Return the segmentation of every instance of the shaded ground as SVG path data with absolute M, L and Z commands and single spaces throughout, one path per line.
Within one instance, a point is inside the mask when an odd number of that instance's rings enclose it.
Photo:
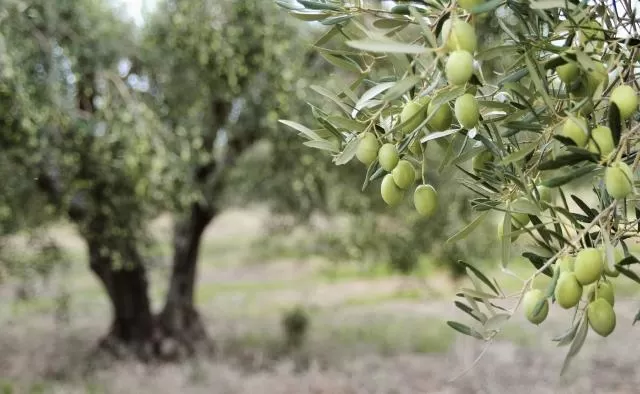
M 638 305 L 622 296 L 617 303 L 618 326 L 613 336 L 605 340 L 590 333 L 585 346 L 564 378 L 558 376 L 567 348 L 556 348 L 550 338 L 564 331 L 570 317 L 553 307 L 549 320 L 536 329 L 517 316 L 471 371 L 451 384 L 449 380 L 471 364 L 483 349 L 484 343 L 454 334 L 444 323 L 448 319 L 463 319 L 451 302 L 453 288 L 445 275 L 407 278 L 358 274 L 327 275 L 327 263 L 318 258 L 277 258 L 256 262 L 246 240 L 260 233 L 263 212 L 228 212 L 208 231 L 197 298 L 211 334 L 217 340 L 218 354 L 213 359 L 201 359 L 178 365 L 142 365 L 131 360 L 114 364 L 91 355 L 96 339 L 107 330 L 109 310 L 98 286 L 82 264 L 75 264 L 66 274 L 66 284 L 71 296 L 66 322 L 55 299 L 60 281 L 53 278 L 48 288 L 42 288 L 35 299 L 18 303 L 11 301 L 0 303 L 0 378 L 0 394 L 4 384 L 17 392 L 52 393 L 337 393 L 636 393 L 640 383 L 638 331 L 630 325 Z M 283 343 L 279 324 L 282 312 L 296 303 L 309 307 L 312 318 L 309 340 L 301 350 L 283 357 L 278 355 Z M 161 300 L 167 260 L 159 258 L 153 276 L 155 300 Z M 82 246 L 71 232 L 57 232 L 74 256 L 82 256 Z M 164 221 L 155 230 L 166 234 L 169 228 Z M 4 301 L 10 296 L 9 286 L 0 289 Z

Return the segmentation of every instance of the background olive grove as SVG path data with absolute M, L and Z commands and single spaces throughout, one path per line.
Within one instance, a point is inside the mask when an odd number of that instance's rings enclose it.
M 470 363 L 443 322 L 453 317 L 451 278 L 467 284 L 460 260 L 473 261 L 491 271 L 499 260 L 494 221 L 485 221 L 465 240 L 454 244 L 444 242 L 476 216 L 469 203 L 474 191 L 459 186 L 457 177 L 439 167 L 449 148 L 439 143 L 429 144 L 424 171 L 444 203 L 436 215 L 426 220 L 408 202 L 390 210 L 375 187 L 361 191 L 366 167 L 355 161 L 335 167 L 325 151 L 309 148 L 280 118 L 308 125 L 327 140 L 335 136 L 324 121 L 336 107 L 319 92 L 338 91 L 352 82 L 353 64 L 345 66 L 339 35 L 325 36 L 336 24 L 297 20 L 272 2 L 256 0 L 219 1 L 157 0 L 138 26 L 110 2 L 98 0 L 6 0 L 0 3 L 0 206 L 0 334 L 0 384 L 17 391 L 90 392 L 93 378 L 109 392 L 185 390 L 172 367 L 140 366 L 126 356 L 145 361 L 178 360 L 213 349 L 215 367 L 194 358 L 181 365 L 190 382 L 208 382 L 202 389 L 220 388 L 221 392 L 256 392 L 264 387 L 259 373 L 245 377 L 245 372 L 272 371 L 291 358 L 297 372 L 339 366 L 346 359 L 367 360 L 369 344 L 385 357 L 405 353 L 426 355 L 410 365 L 392 358 L 381 362 L 380 381 L 370 379 L 370 365 L 339 372 L 356 379 L 342 387 L 333 374 L 317 382 L 330 392 L 361 392 L 346 386 L 401 392 L 437 392 L 453 370 Z M 308 344 L 292 351 L 280 336 L 281 316 L 291 310 L 308 317 Z M 505 40 L 495 27 L 518 22 L 505 6 L 478 23 L 481 49 Z M 85 361 L 97 345 L 119 359 L 111 369 Z M 502 72 L 512 58 L 498 55 L 483 63 L 483 73 Z M 232 380 L 217 374 L 219 361 L 242 365 Z M 519 344 L 535 341 L 534 334 L 517 326 L 511 338 Z M 271 376 L 274 392 L 286 392 L 285 380 L 299 381 L 294 377 Z M 460 382 L 456 392 L 477 392 L 477 381 Z M 365 79 L 353 92 L 359 96 L 377 82 Z M 376 75 L 393 75 L 397 63 L 377 68 Z M 517 386 L 511 377 L 501 374 L 504 391 Z M 493 364 L 501 372 L 505 355 L 497 351 Z M 52 383 L 46 389 L 33 384 L 39 380 Z M 258 235 L 252 234 L 254 222 L 261 222 Z M 45 325 L 54 315 L 57 329 Z M 138 368 L 150 368 L 127 381 Z M 363 2 L 372 7 L 391 2 Z M 437 376 L 424 378 L 430 368 Z
M 263 1 L 200 2 L 187 0 L 158 2 L 141 27 L 132 24 L 106 2 L 88 0 L 59 2 L 10 0 L 1 7 L 2 160 L 5 183 L 2 195 L 3 235 L 26 231 L 37 233 L 42 225 L 69 219 L 87 244 L 87 264 L 105 290 L 114 311 L 110 331 L 101 344 L 114 350 L 124 343 L 144 357 L 171 357 L 195 350 L 197 342 L 207 337 L 194 302 L 200 238 L 210 222 L 226 207 L 265 202 L 276 214 L 293 215 L 294 222 L 285 221 L 285 229 L 315 215 L 347 218 L 346 233 L 321 235 L 305 244 L 310 253 L 325 253 L 335 259 L 348 257 L 390 264 L 407 273 L 415 266 L 420 254 L 428 251 L 453 263 L 455 254 L 447 260 L 444 249 L 435 248 L 464 213 L 463 195 L 452 190 L 452 209 L 428 224 L 410 215 L 385 217 L 386 209 L 375 195 L 360 193 L 345 185 L 359 182 L 357 166 L 349 165 L 335 172 L 318 154 L 304 149 L 276 122 L 283 113 L 298 117 L 307 111 L 306 99 L 312 84 L 341 84 L 341 74 L 330 75 L 330 63 L 309 49 L 322 27 L 308 29 Z M 150 306 L 148 264 L 154 243 L 147 227 L 149 221 L 168 211 L 173 218 L 172 267 L 165 304 L 159 313 Z M 51 270 L 57 262 L 48 251 L 56 245 L 49 242 L 42 245 L 43 256 L 36 258 L 43 270 Z M 28 262 L 3 258 L 3 273 L 10 275 Z M 167 339 L 181 346 L 164 346 Z M 322 103 L 313 109 L 320 116 Z

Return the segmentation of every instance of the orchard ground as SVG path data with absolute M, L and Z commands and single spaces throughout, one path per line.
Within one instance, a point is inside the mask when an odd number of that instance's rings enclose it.
M 444 324 L 449 318 L 465 322 L 465 317 L 452 303 L 456 286 L 444 272 L 436 271 L 426 258 L 416 274 L 405 277 L 390 274 L 383 266 L 365 267 L 358 263 L 331 262 L 299 252 L 295 245 L 305 238 L 304 228 L 286 239 L 275 237 L 263 248 L 255 247 L 255 240 L 262 236 L 269 216 L 263 209 L 225 212 L 208 230 L 203 248 L 197 300 L 218 350 L 213 358 L 199 358 L 180 364 L 143 365 L 135 361 L 110 362 L 92 354 L 96 341 L 107 329 L 110 311 L 102 290 L 85 265 L 83 244 L 68 226 L 56 227 L 53 233 L 69 254 L 72 264 L 68 271 L 56 273 L 47 283 L 39 283 L 34 296 L 27 301 L 14 301 L 15 283 L 0 285 L 0 392 L 7 393 L 326 393 L 610 393 L 635 393 L 640 382 L 637 370 L 640 345 L 638 328 L 630 324 L 640 304 L 632 298 L 634 288 L 631 281 L 619 277 L 616 304 L 618 326 L 610 338 L 603 339 L 590 332 L 584 347 L 564 377 L 558 376 L 567 348 L 557 348 L 550 338 L 563 332 L 568 326 L 569 313 L 552 306 L 549 319 L 536 329 L 518 313 L 472 370 L 452 383 L 448 381 L 471 365 L 486 343 L 456 334 Z M 284 353 L 280 321 L 283 311 L 299 303 L 308 306 L 312 321 L 306 345 L 294 352 Z M 157 250 L 158 257 L 151 273 L 152 292 L 155 301 L 161 300 L 169 267 L 166 245 Z M 70 293 L 68 322 L 55 319 L 60 304 L 55 297 L 64 286 Z M 162 219 L 153 226 L 156 234 L 170 234 L 170 221 Z M 524 278 L 532 272 L 528 265 L 516 263 L 513 269 Z M 502 276 L 508 293 L 518 291 L 518 282 Z M 544 279 L 535 284 L 544 287 Z

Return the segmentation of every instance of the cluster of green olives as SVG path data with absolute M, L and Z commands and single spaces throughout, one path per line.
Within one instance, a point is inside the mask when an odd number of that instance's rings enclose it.
M 435 104 L 429 96 L 418 97 L 403 105 L 399 118 L 399 133 L 406 135 L 415 131 L 426 121 L 426 129 L 430 132 L 444 131 L 451 128 L 455 118 L 460 127 L 471 130 L 478 124 L 480 116 L 477 100 L 471 93 L 465 93 L 457 98 L 452 106 L 448 103 Z M 388 172 L 382 179 L 381 194 L 384 201 L 391 206 L 395 206 L 402 201 L 406 190 L 420 178 L 410 161 L 400 157 L 396 144 L 389 142 L 381 142 L 373 132 L 361 133 L 356 155 L 357 159 L 368 166 L 377 159 L 382 169 Z M 445 22 L 442 29 L 444 48 L 450 52 L 445 69 L 449 83 L 455 85 L 465 85 L 470 79 L 473 73 L 473 55 L 477 46 L 477 39 L 474 28 L 468 23 L 461 20 L 454 19 Z M 430 184 L 421 184 L 414 191 L 414 204 L 418 212 L 424 216 L 431 216 L 437 208 L 437 192 Z M 408 149 L 413 153 L 420 156 L 422 148 L 418 135 Z
M 422 177 L 417 174 L 418 171 L 410 161 L 400 156 L 396 144 L 389 142 L 381 144 L 374 133 L 366 132 L 361 135 L 356 154 L 357 159 L 366 165 L 370 165 L 377 159 L 380 167 L 388 173 L 382 179 L 380 191 L 383 201 L 390 206 L 397 206 L 404 198 L 406 191 Z M 428 184 L 422 184 L 416 187 L 413 197 L 415 207 L 417 212 L 424 217 L 432 216 L 436 211 L 438 203 L 438 197 L 435 188 Z M 420 153 L 422 148 L 418 141 L 410 146 L 410 151 L 415 154 Z
M 615 295 L 614 286 L 612 279 L 619 275 L 619 271 L 606 263 L 604 248 L 586 248 L 579 251 L 575 256 L 569 255 L 562 256 L 555 262 L 554 269 L 558 271 L 558 277 L 553 294 L 556 304 L 565 309 L 579 307 L 582 299 L 589 324 L 593 331 L 604 337 L 612 333 L 616 326 L 616 315 L 614 309 Z M 538 325 L 546 319 L 549 311 L 549 301 L 543 291 L 538 289 L 532 289 L 527 292 L 523 299 L 523 308 L 526 318 L 532 323 Z M 614 259 L 617 264 L 625 257 L 620 249 L 614 249 Z
M 600 125 L 596 125 L 589 133 L 587 121 L 583 116 L 578 115 L 575 119 L 569 118 L 564 122 L 561 132 L 561 135 L 573 141 L 575 145 L 582 148 L 586 148 L 593 153 L 599 154 L 606 159 L 609 154 L 615 150 L 615 146 L 613 140 L 610 128 Z M 625 85 L 620 85 L 613 89 L 608 100 L 618 107 L 621 119 L 625 120 L 631 117 L 638 107 L 638 99 L 637 95 L 631 86 Z
M 449 53 L 445 66 L 445 73 L 448 83 L 452 85 L 464 85 L 471 79 L 474 69 L 474 59 L 473 55 L 477 48 L 477 38 L 474 27 L 462 20 L 456 19 L 449 19 L 442 25 L 442 34 L 444 46 Z
M 605 173 L 605 184 L 608 194 L 615 199 L 623 199 L 634 193 L 633 182 L 634 178 L 631 168 L 625 163 L 612 156 L 616 149 L 611 130 L 609 127 L 601 125 L 595 127 L 589 131 L 587 120 L 581 116 L 566 119 L 562 127 L 561 135 L 571 140 L 579 147 L 588 149 L 592 153 L 599 154 L 605 163 L 608 163 Z M 609 100 L 618 107 L 620 115 L 623 120 L 628 119 L 636 110 L 638 106 L 638 98 L 633 88 L 627 85 L 621 85 L 612 90 Z

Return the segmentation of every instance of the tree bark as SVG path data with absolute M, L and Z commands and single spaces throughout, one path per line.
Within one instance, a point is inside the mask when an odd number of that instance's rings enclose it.
M 120 357 L 128 350 L 133 350 L 136 356 L 146 359 L 153 357 L 155 337 L 154 328 L 154 321 L 148 295 L 148 286 L 146 269 L 135 245 L 127 245 L 124 250 L 118 250 L 124 259 L 123 267 L 115 267 L 113 255 L 104 251 L 113 252 L 115 249 L 97 240 L 88 240 L 90 267 L 104 287 L 111 303 L 113 314 L 112 322 L 109 332 L 100 344 L 103 349 L 110 350 Z
M 197 275 L 197 264 L 202 235 L 207 226 L 217 213 L 215 209 L 193 203 L 188 216 L 176 222 L 174 233 L 174 250 L 172 274 L 170 278 L 169 289 L 164 307 L 158 318 L 158 328 L 161 332 L 162 342 L 158 351 L 163 358 L 174 358 L 195 353 L 201 347 L 209 348 L 209 339 L 199 314 L 194 304 L 194 291 Z

